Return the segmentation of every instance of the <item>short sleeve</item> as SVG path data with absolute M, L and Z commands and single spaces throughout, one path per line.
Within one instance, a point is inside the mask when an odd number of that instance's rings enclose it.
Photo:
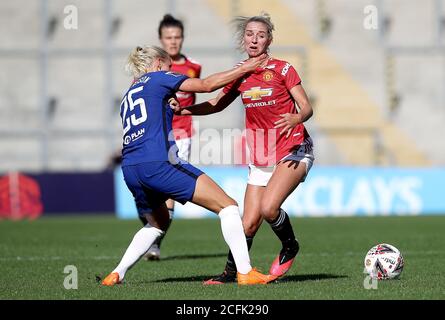
M 282 69 L 281 74 L 284 78 L 284 82 L 287 89 L 290 89 L 297 85 L 301 83 L 301 79 L 294 67 L 289 63 L 286 63 Z
M 201 77 L 202 65 L 197 61 L 189 57 L 186 57 L 184 56 L 186 60 L 186 65 L 188 65 L 192 70 L 193 68 L 194 76 L 192 77 L 196 78 L 200 78 Z
M 197 63 L 196 68 L 196 78 L 200 78 L 201 76 L 201 72 L 202 68 L 200 64 L 199 66 Z
M 162 82 L 164 87 L 165 87 L 173 91 L 178 91 L 181 84 L 187 79 L 188 79 L 188 76 L 177 73 L 176 72 L 168 71 L 169 72 L 165 72 L 163 77 L 164 81 Z

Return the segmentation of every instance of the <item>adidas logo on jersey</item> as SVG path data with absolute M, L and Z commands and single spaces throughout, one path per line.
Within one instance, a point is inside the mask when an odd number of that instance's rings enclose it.
M 281 73 L 284 77 L 286 75 L 288 71 L 291 66 L 291 64 L 287 63 L 286 64 L 283 68 Z

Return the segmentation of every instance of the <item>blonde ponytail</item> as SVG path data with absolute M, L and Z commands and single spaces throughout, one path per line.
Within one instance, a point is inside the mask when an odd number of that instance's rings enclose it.
M 143 47 L 138 46 L 129 54 L 125 68 L 126 72 L 133 76 L 134 78 L 138 78 L 148 71 L 145 70 L 150 69 L 151 65 L 155 59 L 159 58 L 163 60 L 168 61 L 170 58 L 167 52 L 161 48 L 156 46 L 151 46 L 147 45 Z

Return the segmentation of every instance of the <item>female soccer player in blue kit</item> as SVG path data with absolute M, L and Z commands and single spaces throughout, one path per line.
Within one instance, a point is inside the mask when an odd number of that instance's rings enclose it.
M 169 222 L 169 213 L 165 203 L 166 199 L 171 198 L 183 204 L 189 201 L 218 214 L 224 239 L 232 252 L 238 272 L 238 284 L 265 284 L 276 279 L 276 277 L 262 274 L 251 267 L 248 250 L 238 207 L 236 201 L 231 198 L 211 179 L 201 171 L 178 157 L 172 129 L 173 111 L 169 101 L 178 90 L 186 92 L 211 92 L 229 83 L 254 70 L 265 61 L 266 55 L 250 59 L 240 67 L 224 72 L 214 74 L 204 79 L 192 78 L 169 71 L 172 63 L 168 53 L 162 49 L 154 46 L 136 47 L 129 57 L 127 68 L 136 79 L 124 96 L 120 110 L 123 127 L 123 152 L 122 168 L 126 184 L 134 196 L 139 215 L 144 216 L 149 222 L 137 232 L 117 267 L 102 281 L 102 285 L 111 286 L 122 282 L 126 273 L 147 251 L 156 239 L 164 234 Z

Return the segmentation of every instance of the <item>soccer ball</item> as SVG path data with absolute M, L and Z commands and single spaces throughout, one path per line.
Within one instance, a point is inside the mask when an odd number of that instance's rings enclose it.
M 378 279 L 380 280 L 397 278 L 401 273 L 403 269 L 404 265 L 404 260 L 402 255 L 400 251 L 395 247 L 389 244 L 378 244 L 370 249 L 366 255 L 364 260 L 365 272 L 373 279 Z

